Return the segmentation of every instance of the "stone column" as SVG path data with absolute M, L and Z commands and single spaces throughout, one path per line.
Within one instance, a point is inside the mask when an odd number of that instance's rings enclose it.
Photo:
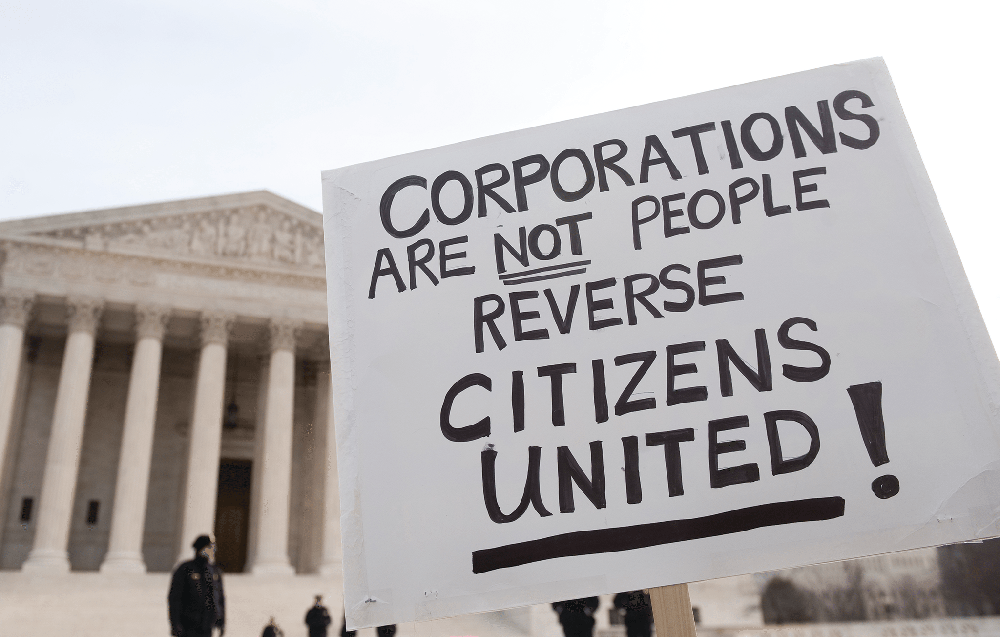
M 271 321 L 271 352 L 268 379 L 268 389 L 263 434 L 263 465 L 261 473 L 260 508 L 258 515 L 255 558 L 252 570 L 253 574 L 293 574 L 294 570 L 289 562 L 287 546 L 289 533 L 289 504 L 290 500 L 295 369 L 295 338 L 298 324 L 289 320 L 281 319 Z
M 322 556 L 319 570 L 321 575 L 330 577 L 340 575 L 342 564 L 342 552 L 340 526 L 340 509 L 336 438 L 332 397 L 332 379 L 328 367 L 318 375 L 316 413 L 315 420 L 317 428 L 321 428 L 324 436 L 324 472 L 323 533 Z
M 178 562 L 189 559 L 194 555 L 190 545 L 201 534 L 213 535 L 218 482 L 226 374 L 228 333 L 233 321 L 233 316 L 220 313 L 204 313 L 201 319 L 201 336 L 202 346 L 197 373 L 194 404 L 190 428 L 186 485 Z
M 266 417 L 267 393 L 269 385 L 269 376 L 270 356 L 261 356 L 259 360 L 259 372 L 257 392 L 257 402 L 255 407 L 254 438 L 254 453 L 251 472 L 251 489 L 250 518 L 248 526 L 248 541 L 247 560 L 244 566 L 244 572 L 251 572 L 256 558 L 257 540 L 259 521 L 258 513 L 261 507 L 261 475 L 263 464 L 263 434 Z
M 92 368 L 96 332 L 103 305 L 103 301 L 87 298 L 69 298 L 68 302 L 69 326 L 56 398 L 39 502 L 39 513 L 33 547 L 22 567 L 24 572 L 68 572 L 70 567 L 67 549 Z
M 142 552 L 142 544 L 159 384 L 163 337 L 170 312 L 168 308 L 157 306 L 138 306 L 137 311 L 136 342 L 126 403 L 125 419 L 112 515 L 109 548 L 100 569 L 104 573 L 146 573 Z
M 33 294 L 23 291 L 1 290 L 0 295 L 0 483 L 5 474 L 4 465 L 12 429 L 14 411 L 23 355 L 24 332 L 34 301 Z

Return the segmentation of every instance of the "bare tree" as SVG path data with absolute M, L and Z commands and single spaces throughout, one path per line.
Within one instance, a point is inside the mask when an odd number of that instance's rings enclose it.
M 762 612 L 765 624 L 782 624 L 805 623 L 815 620 L 815 603 L 812 595 L 789 580 L 781 577 L 775 577 L 768 583 L 763 592 L 761 603 Z
M 954 616 L 972 616 L 997 614 L 1000 610 L 1000 539 L 995 539 L 976 544 L 958 544 L 938 548 L 938 561 L 941 574 L 941 586 L 948 614 Z

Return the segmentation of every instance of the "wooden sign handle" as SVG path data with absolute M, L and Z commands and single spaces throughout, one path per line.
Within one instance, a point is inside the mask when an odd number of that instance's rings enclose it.
M 648 589 L 650 597 L 656 633 L 657 637 L 696 637 L 696 629 L 687 584 L 679 584 Z

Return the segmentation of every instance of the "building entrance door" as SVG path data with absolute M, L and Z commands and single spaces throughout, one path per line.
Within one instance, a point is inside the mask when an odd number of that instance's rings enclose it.
M 222 458 L 220 462 L 215 529 L 216 548 L 216 561 L 226 573 L 242 572 L 246 562 L 247 554 L 251 475 L 252 461 Z

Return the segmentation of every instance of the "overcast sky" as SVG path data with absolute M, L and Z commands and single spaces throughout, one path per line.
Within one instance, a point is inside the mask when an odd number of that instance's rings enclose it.
M 318 211 L 321 204 L 320 170 L 872 56 L 884 56 L 994 339 L 1000 336 L 997 176 L 1000 129 L 996 123 L 998 68 L 997 17 L 991 3 L 771 2 L 543 2 L 398 2 L 117 0 L 0 2 L 0 220 L 266 188 Z

